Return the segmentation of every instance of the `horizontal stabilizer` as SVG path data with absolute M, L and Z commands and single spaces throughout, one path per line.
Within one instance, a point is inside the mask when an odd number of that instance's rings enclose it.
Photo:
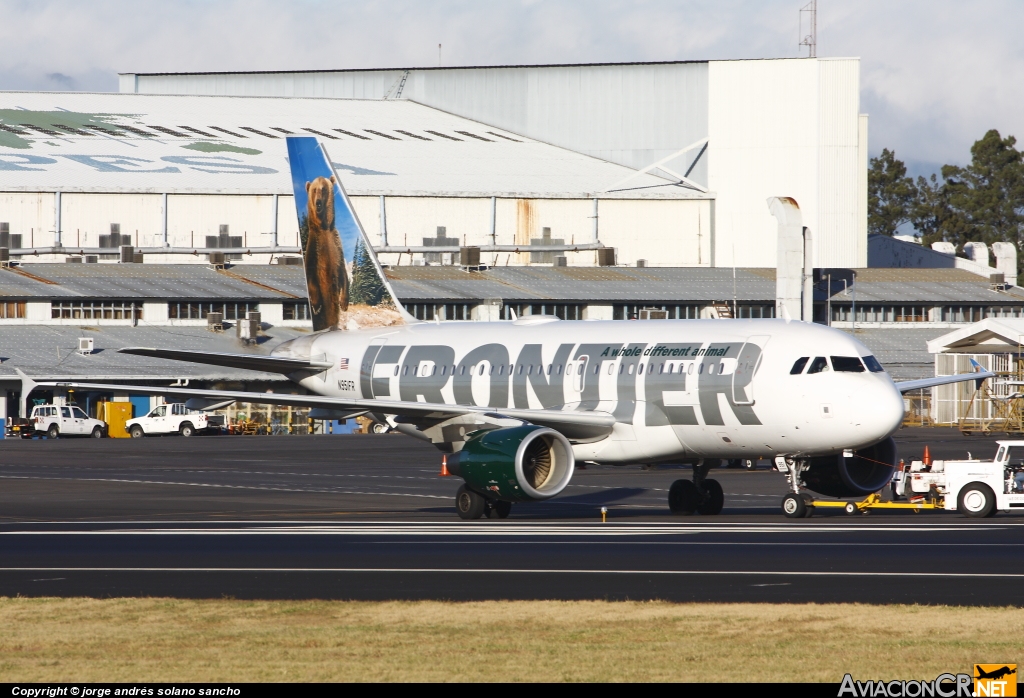
M 331 364 L 326 362 L 264 355 L 219 353 L 195 351 L 134 347 L 119 349 L 121 353 L 204 364 L 275 373 L 288 374 L 305 370 L 321 371 L 330 368 Z

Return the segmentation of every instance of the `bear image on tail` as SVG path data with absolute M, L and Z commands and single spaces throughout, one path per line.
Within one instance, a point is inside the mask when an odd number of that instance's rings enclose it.
M 308 230 L 303 257 L 308 290 L 309 302 L 314 329 L 338 327 L 342 313 L 348 309 L 349 281 L 341 241 L 335 226 L 334 175 L 329 178 L 319 177 L 305 184 L 308 197 L 306 222 Z

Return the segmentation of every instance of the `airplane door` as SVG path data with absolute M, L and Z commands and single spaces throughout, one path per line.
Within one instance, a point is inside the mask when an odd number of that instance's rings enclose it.
M 584 388 L 585 376 L 588 364 L 589 357 L 585 355 L 577 357 L 574 374 L 572 377 L 572 389 L 578 393 L 582 393 Z
M 755 401 L 754 388 L 752 381 L 757 369 L 761 363 L 763 349 L 771 338 L 766 335 L 749 337 L 740 350 L 737 360 L 737 364 L 732 376 L 732 391 L 733 403 L 739 405 L 753 405 Z

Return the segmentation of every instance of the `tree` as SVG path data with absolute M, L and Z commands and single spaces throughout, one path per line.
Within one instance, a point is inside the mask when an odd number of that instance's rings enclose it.
M 918 195 L 917 188 L 912 178 L 907 176 L 905 163 L 895 158 L 894 151 L 884 149 L 879 157 L 871 159 L 868 175 L 868 233 L 893 236 L 900 226 L 912 220 Z
M 1013 136 L 1001 137 L 998 131 L 993 129 L 987 132 L 983 138 L 975 142 L 971 149 L 972 161 L 966 168 L 946 164 L 942 169 L 943 189 L 942 197 L 948 206 L 949 215 L 942 228 L 945 239 L 959 246 L 968 241 L 980 241 L 990 244 L 997 241 L 1007 241 L 1019 245 L 1024 237 L 1024 155 L 1015 148 L 1016 140 Z
M 350 290 L 350 301 L 354 304 L 363 304 L 371 306 L 388 305 L 393 305 L 389 294 L 378 273 L 377 268 L 360 239 L 357 243 L 352 268 L 352 284 Z

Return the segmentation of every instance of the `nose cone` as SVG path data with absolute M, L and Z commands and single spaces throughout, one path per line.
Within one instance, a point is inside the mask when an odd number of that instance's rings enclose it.
M 865 424 L 878 440 L 888 437 L 898 429 L 905 416 L 905 406 L 903 396 L 891 381 L 887 379 L 879 380 L 877 388 L 873 392 L 871 404 L 867 406 L 869 411 L 866 417 Z

